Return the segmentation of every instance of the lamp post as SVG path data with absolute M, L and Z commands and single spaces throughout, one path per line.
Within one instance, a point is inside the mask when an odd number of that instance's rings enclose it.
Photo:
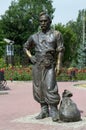
M 6 48 L 6 55 L 7 59 L 6 57 L 7 60 L 7 64 L 14 65 L 14 41 L 4 38 L 4 41 L 7 43 Z

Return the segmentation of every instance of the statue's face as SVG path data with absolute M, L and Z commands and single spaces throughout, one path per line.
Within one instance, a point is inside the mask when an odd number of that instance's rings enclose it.
M 42 15 L 39 20 L 40 24 L 42 30 L 45 31 L 50 27 L 50 22 L 49 18 L 45 15 Z

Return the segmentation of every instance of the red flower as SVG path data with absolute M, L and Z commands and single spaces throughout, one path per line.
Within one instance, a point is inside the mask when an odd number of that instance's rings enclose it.
M 12 80 L 14 79 L 10 78 L 11 81 L 14 81 Z
M 4 74 L 4 69 L 2 68 L 1 67 L 0 72 L 3 72 Z

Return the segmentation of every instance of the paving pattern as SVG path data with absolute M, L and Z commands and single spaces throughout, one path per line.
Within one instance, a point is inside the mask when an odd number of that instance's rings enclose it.
M 85 81 L 79 82 L 59 82 L 57 83 L 58 85 L 60 96 L 64 90 L 65 89 L 66 89 L 70 90 L 73 94 L 72 100 L 75 102 L 80 110 L 82 117 L 82 121 L 71 123 L 64 123 L 52 122 L 51 118 L 50 117 L 45 119 L 40 120 L 36 120 L 35 117 L 40 111 L 40 107 L 38 103 L 33 99 L 33 96 L 32 91 L 33 93 L 32 86 L 32 82 L 26 81 L 27 82 L 20 81 L 22 82 L 16 81 L 12 81 L 14 82 L 8 81 L 7 80 L 7 84 L 10 89 L 4 94 L 0 94 L 0 130 L 86 130 L 86 100 L 85 102 L 86 96 L 86 88 L 84 87 L 79 86 L 76 84 L 81 84 L 86 83 Z

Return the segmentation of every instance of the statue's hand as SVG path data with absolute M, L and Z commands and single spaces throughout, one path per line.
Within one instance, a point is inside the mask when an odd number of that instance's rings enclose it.
M 62 70 L 60 65 L 57 65 L 56 68 L 56 74 L 59 75 L 61 74 L 61 70 Z
M 30 59 L 31 63 L 34 64 L 36 63 L 36 57 L 35 56 L 31 56 Z

